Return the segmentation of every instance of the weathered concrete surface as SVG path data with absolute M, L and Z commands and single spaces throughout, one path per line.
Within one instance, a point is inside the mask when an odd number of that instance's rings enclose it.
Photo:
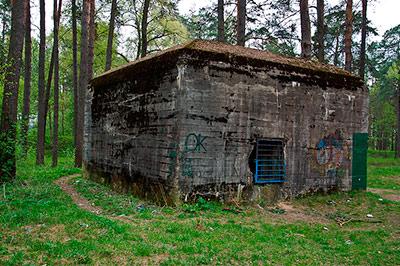
M 250 61 L 246 63 L 205 54 L 183 51 L 165 65 L 148 67 L 146 71 L 131 71 L 126 77 L 118 79 L 116 83 L 108 82 L 103 85 L 98 84 L 91 88 L 86 106 L 85 166 L 90 176 L 102 176 L 103 182 L 112 183 L 114 187 L 165 203 L 173 203 L 180 199 L 186 200 L 198 195 L 221 198 L 235 197 L 239 194 L 247 198 L 257 198 L 260 190 L 274 191 L 271 197 L 290 197 L 315 191 L 351 190 L 351 158 L 352 136 L 353 132 L 368 132 L 368 94 L 360 82 L 354 82 L 354 78 L 322 74 L 317 71 L 294 70 L 283 65 L 263 64 Z M 249 158 L 258 138 L 279 138 L 284 140 L 285 158 L 287 166 L 286 183 L 275 185 L 278 189 L 254 189 L 252 172 L 249 166 Z

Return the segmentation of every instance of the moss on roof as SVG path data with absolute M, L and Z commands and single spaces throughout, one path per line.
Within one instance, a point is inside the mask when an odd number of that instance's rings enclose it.
M 238 58 L 251 59 L 246 61 L 250 63 L 252 61 L 262 62 L 278 65 L 288 66 L 295 69 L 318 72 L 324 74 L 333 74 L 336 76 L 341 76 L 344 78 L 355 79 L 361 84 L 362 82 L 360 78 L 342 69 L 335 66 L 301 58 L 290 57 L 278 55 L 270 52 L 256 49 L 243 47 L 235 45 L 231 45 L 215 41 L 197 40 L 193 40 L 186 43 L 179 45 L 170 48 L 147 56 L 110 70 L 94 78 L 90 83 L 94 86 L 108 84 L 114 81 L 129 75 L 130 71 L 139 66 L 145 67 L 146 63 L 152 63 L 153 61 L 162 62 L 171 56 L 176 59 L 179 54 L 183 54 L 185 52 L 199 52 L 214 55 L 221 55 L 225 58 Z

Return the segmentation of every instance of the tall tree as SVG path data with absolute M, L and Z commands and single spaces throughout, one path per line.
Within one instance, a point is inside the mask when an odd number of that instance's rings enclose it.
M 325 48 L 324 41 L 325 25 L 324 12 L 325 7 L 324 6 L 324 0 L 317 0 L 317 53 L 318 61 L 320 62 L 324 62 L 325 60 L 324 52 Z
M 311 58 L 311 27 L 310 22 L 309 11 L 308 0 L 300 0 L 300 9 L 301 29 L 301 56 L 304 58 Z
M 40 165 L 44 164 L 44 159 L 45 137 L 45 122 L 46 118 L 45 109 L 46 102 L 45 95 L 45 55 L 46 43 L 45 20 L 45 0 L 40 0 L 40 35 L 39 50 L 38 87 L 38 118 L 37 141 L 36 160 L 36 164 Z
M 345 35 L 345 48 L 344 46 L 345 54 L 345 70 L 350 71 L 351 71 L 352 67 L 352 41 L 353 21 L 353 16 L 352 11 L 353 7 L 353 1 L 351 0 L 347 0 L 346 9 L 346 13 L 345 30 L 346 28 Z
M 360 58 L 359 75 L 363 80 L 365 76 L 365 64 L 366 50 L 366 46 L 367 26 L 367 0 L 362 0 L 362 16 L 361 35 L 361 43 Z
M 244 46 L 245 46 L 245 39 L 246 19 L 246 0 L 237 0 L 237 45 Z
M 1 66 L 5 65 L 6 57 L 6 48 L 7 50 L 6 43 L 6 36 L 9 30 L 10 18 L 9 14 L 10 12 L 10 5 L 9 1 L 0 1 L 0 6 L 2 29 L 1 33 L 0 50 L 0 66 Z
M 16 170 L 16 160 L 15 156 L 16 138 L 17 107 L 18 101 L 18 92 L 20 73 L 20 69 L 22 58 L 23 41 L 24 33 L 25 18 L 24 16 L 26 7 L 25 2 L 27 0 L 16 0 L 11 2 L 12 10 L 11 30 L 8 57 L 8 68 L 5 77 L 3 96 L 1 121 L 0 130 L 1 130 L 0 135 L 0 160 L 2 165 L 0 167 L 0 182 L 6 181 L 15 178 Z
M 142 40 L 141 47 L 141 57 L 142 57 L 146 56 L 147 52 L 148 42 L 147 36 L 148 32 L 148 18 L 149 10 L 150 0 L 144 0 L 142 17 L 141 32 L 141 42 Z
M 78 102 L 78 70 L 77 49 L 77 17 L 76 10 L 77 12 L 76 0 L 72 0 L 72 36 L 73 68 L 73 101 L 74 111 L 73 132 L 74 146 L 76 142 L 76 130 Z
M 106 54 L 106 58 L 105 71 L 109 70 L 111 68 L 112 60 L 113 41 L 114 35 L 115 22 L 115 18 L 117 10 L 117 2 L 116 0 L 112 0 L 111 9 L 110 19 L 109 23 L 108 40 Z
M 25 15 L 25 43 L 24 60 L 25 58 L 24 67 L 24 85 L 23 106 L 22 121 L 21 130 L 22 146 L 24 155 L 26 156 L 28 149 L 27 135 L 28 131 L 29 124 L 30 108 L 31 81 L 31 74 L 32 68 L 31 64 L 32 58 L 32 51 L 31 28 L 31 21 L 30 6 L 30 2 L 31 1 L 27 0 L 25 4 L 26 4 Z
M 57 166 L 58 162 L 58 139 L 59 105 L 59 24 L 61 12 L 62 4 L 62 0 L 60 0 L 57 6 L 57 0 L 54 0 L 53 21 L 54 19 L 54 31 L 53 35 L 54 41 L 53 45 L 54 53 L 54 92 L 53 94 L 54 98 L 53 113 L 54 117 L 53 122 L 54 122 L 53 131 L 52 160 L 52 165 L 53 167 Z
M 94 47 L 96 34 L 95 15 L 95 0 L 90 0 L 89 21 L 89 26 L 88 47 L 88 82 L 93 78 L 93 74 L 94 54 Z M 85 91 L 86 93 L 86 88 Z
M 224 14 L 224 0 L 218 0 L 217 13 L 218 11 L 218 31 L 217 40 L 220 42 L 225 42 L 225 32 L 224 21 L 225 23 Z
M 89 35 L 88 31 L 91 1 L 87 1 L 83 1 L 83 6 L 81 20 L 81 34 L 80 57 L 79 77 L 78 94 L 77 92 L 78 99 L 77 110 L 76 108 L 77 115 L 76 132 L 75 155 L 75 167 L 82 167 L 83 144 L 84 124 L 84 105 L 86 89 L 88 84 L 88 69 Z

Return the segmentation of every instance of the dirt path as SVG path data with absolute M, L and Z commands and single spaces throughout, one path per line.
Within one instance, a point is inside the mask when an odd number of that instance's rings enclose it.
M 386 189 L 368 188 L 368 191 L 379 195 L 383 198 L 389 200 L 396 201 L 400 201 L 400 192 L 395 190 L 387 189 Z
M 80 174 L 74 174 L 76 175 L 65 176 L 58 179 L 53 182 L 58 185 L 66 194 L 70 195 L 73 201 L 78 207 L 82 209 L 93 213 L 97 215 L 100 215 L 109 219 L 117 221 L 121 221 L 129 223 L 133 222 L 131 221 L 133 220 L 126 216 L 118 216 L 106 215 L 104 210 L 100 207 L 94 205 L 89 202 L 86 198 L 82 197 L 70 183 L 72 179 L 73 179 L 80 176 Z
M 104 212 L 103 211 L 100 207 L 94 206 L 85 198 L 81 196 L 80 195 L 76 190 L 70 183 L 71 180 L 75 178 L 80 176 L 80 174 L 74 174 L 76 175 L 65 176 L 58 179 L 55 182 L 64 192 L 71 196 L 72 199 L 74 203 L 82 209 L 83 209 L 96 214 L 100 214 Z
M 87 199 L 80 195 L 71 183 L 71 180 L 80 176 L 80 174 L 74 174 L 76 175 L 65 176 L 58 179 L 54 181 L 66 194 L 70 195 L 73 201 L 79 208 L 110 219 L 113 220 L 124 221 L 122 222 L 131 223 L 136 221 L 133 217 L 125 216 L 117 216 L 107 215 L 105 211 L 100 207 L 94 205 L 90 203 Z M 311 215 L 307 213 L 304 209 L 292 206 L 289 202 L 282 202 L 277 205 L 277 207 L 285 211 L 283 214 L 277 214 L 271 216 L 278 220 L 282 219 L 289 222 L 302 221 L 310 223 L 318 223 L 325 224 L 329 223 L 328 219 L 320 215 Z

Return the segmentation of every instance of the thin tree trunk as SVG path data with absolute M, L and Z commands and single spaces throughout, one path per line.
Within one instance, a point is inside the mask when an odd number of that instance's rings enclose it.
M 396 147 L 395 156 L 396 158 L 400 158 L 400 81 L 397 81 L 397 124 L 396 141 Z
M 318 46 L 317 53 L 318 61 L 323 63 L 324 62 L 325 62 L 324 56 L 324 52 L 325 48 L 324 43 L 325 25 L 324 20 L 324 0 L 317 0 L 317 40 Z
M 61 135 L 65 136 L 65 92 L 63 88 L 60 92 L 61 92 Z M 65 85 L 61 86 L 64 87 L 64 86 Z
M 50 134 L 49 133 L 50 139 L 50 143 L 52 143 L 52 136 L 51 132 L 53 132 L 52 114 L 52 109 L 49 109 L 47 117 L 48 117 L 48 121 L 49 121 L 48 125 Z
M 352 50 L 351 52 L 352 46 L 352 33 L 353 29 L 352 27 L 353 22 L 352 7 L 353 1 L 351 0 L 347 0 L 346 11 L 346 21 L 345 26 L 346 24 L 345 35 L 345 70 L 351 72 L 352 68 Z
M 335 46 L 334 58 L 333 62 L 335 66 L 338 66 L 339 62 L 339 37 L 340 39 L 339 35 L 339 31 L 336 32 L 336 38 L 335 36 L 336 41 Z
M 0 63 L 2 67 L 4 65 L 6 60 L 5 55 L 5 47 L 4 47 L 6 42 L 5 41 L 7 30 L 7 23 L 8 25 L 7 16 L 8 11 L 7 9 L 3 9 L 2 12 L 2 28 L 1 41 L 0 58 Z
M 90 12 L 89 19 L 89 27 L 88 48 L 88 82 L 93 78 L 93 74 L 94 54 L 94 47 L 96 31 L 95 22 L 95 0 L 90 0 L 90 9 L 89 14 Z
M 225 35 L 224 18 L 224 0 L 218 0 L 218 8 L 217 6 L 218 12 L 218 35 L 217 40 L 220 42 L 225 42 Z
M 15 156 L 16 140 L 17 107 L 18 101 L 18 92 L 20 72 L 22 57 L 23 42 L 24 34 L 25 17 L 24 17 L 26 5 L 25 4 L 25 0 L 16 0 L 12 2 L 12 9 L 11 30 L 8 57 L 8 61 L 9 65 L 6 73 L 4 85 L 0 131 L 0 142 L 3 146 L 0 150 L 0 159 L 1 163 L 0 168 L 0 183 L 6 181 L 14 179 L 16 174 L 16 160 Z
M 73 131 L 74 147 L 76 144 L 76 134 L 77 122 L 78 102 L 78 92 L 77 94 L 78 88 L 78 69 L 77 48 L 77 27 L 76 8 L 77 10 L 76 4 L 76 0 L 72 0 L 72 38 L 73 60 L 73 93 L 74 101 L 73 99 L 74 111 Z
M 47 115 L 49 108 L 49 102 L 51 89 L 51 85 L 53 80 L 54 66 L 54 57 L 55 49 L 54 44 L 53 44 L 50 62 L 49 64 L 48 75 L 46 86 L 45 97 L 45 117 L 47 117 Z M 45 118 L 44 124 L 46 129 L 47 120 Z M 46 132 L 45 133 L 46 135 Z
M 245 46 L 245 39 L 246 19 L 246 0 L 237 0 L 237 45 L 244 46 Z
M 106 55 L 106 60 L 105 71 L 107 71 L 111 68 L 112 62 L 112 61 L 113 42 L 115 23 L 115 18 L 117 10 L 117 2 L 116 0 L 112 0 L 111 11 L 110 18 L 108 35 L 108 39 Z
M 365 76 L 365 64 L 366 50 L 366 46 L 367 26 L 367 0 L 362 0 L 362 16 L 361 35 L 361 41 L 360 60 L 359 75 L 363 80 Z
M 54 121 L 53 132 L 52 158 L 52 165 L 53 167 L 57 166 L 58 162 L 58 139 L 59 105 L 59 52 L 58 48 L 59 42 L 59 24 L 62 5 L 62 0 L 60 0 L 57 7 L 57 0 L 54 0 L 54 45 L 53 43 L 54 51 L 54 95 L 53 93 L 54 99 L 54 110 L 53 112 L 54 116 L 53 123 Z
M 30 108 L 31 81 L 31 69 L 32 71 L 31 62 L 31 56 L 32 58 L 31 49 L 32 42 L 31 39 L 31 24 L 30 5 L 30 1 L 28 0 L 26 1 L 25 26 L 25 52 L 24 59 L 25 57 L 24 67 L 25 71 L 24 76 L 24 87 L 23 104 L 22 123 L 21 128 L 22 148 L 25 157 L 28 151 L 28 146 L 27 137 L 29 124 Z
M 90 1 L 84 1 L 83 6 L 81 23 L 81 36 L 80 59 L 80 69 L 78 91 L 77 95 L 78 97 L 77 120 L 76 135 L 75 158 L 75 167 L 82 167 L 83 143 L 84 117 L 84 108 L 85 94 L 88 83 L 88 41 L 89 43 L 88 33 L 90 6 L 91 5 Z
M 45 96 L 45 53 L 46 43 L 45 20 L 45 0 L 40 0 L 40 32 L 39 55 L 39 62 L 38 85 L 38 118 L 37 141 L 36 164 L 40 165 L 44 164 L 45 134 L 45 119 L 46 121 L 45 104 L 46 101 Z
M 143 13 L 142 21 L 141 26 L 141 32 L 142 30 L 141 37 L 141 57 L 142 57 L 146 56 L 147 52 L 148 43 L 147 38 L 148 19 L 148 15 L 149 11 L 150 0 L 144 0 Z
M 311 58 L 311 30 L 309 12 L 308 0 L 300 0 L 300 8 L 301 28 L 301 56 L 308 59 Z

